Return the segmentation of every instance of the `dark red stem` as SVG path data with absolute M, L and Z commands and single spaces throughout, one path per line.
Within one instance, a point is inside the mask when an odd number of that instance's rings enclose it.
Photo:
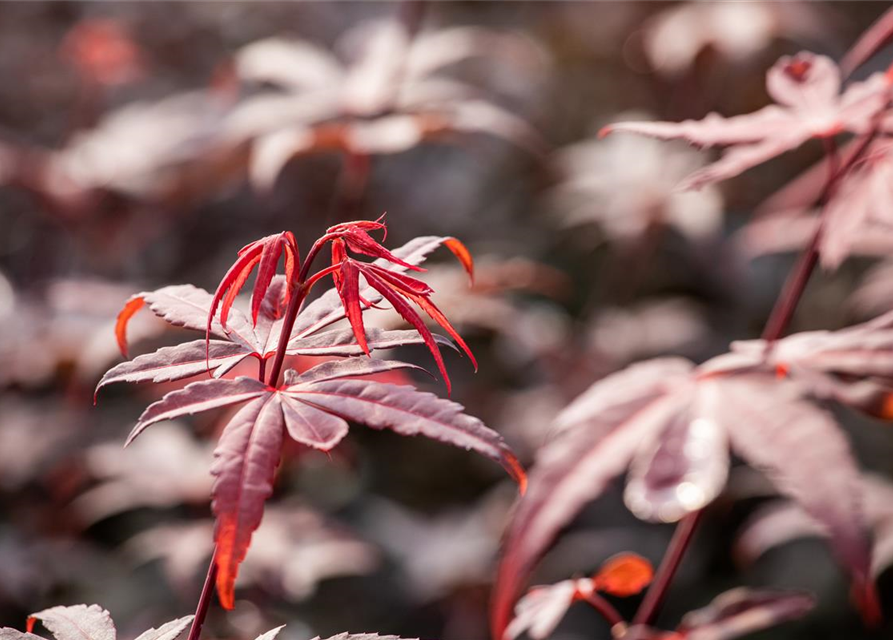
M 282 328 L 273 363 L 268 381 L 268 385 L 276 388 L 279 378 L 285 358 L 287 346 L 299 310 L 307 294 L 308 290 L 304 283 L 299 283 L 293 290 L 286 312 Z
M 217 574 L 216 553 L 216 546 L 215 548 L 208 570 L 192 624 L 187 640 L 199 640 L 205 619 L 208 612 Z
M 657 613 L 665 598 L 670 584 L 694 535 L 696 529 L 702 517 L 703 511 L 699 510 L 689 514 L 682 519 L 677 526 L 664 557 L 655 575 L 654 579 L 634 617 L 633 625 L 649 625 Z
M 606 621 L 610 624 L 612 628 L 618 625 L 626 625 L 626 621 L 616 609 L 616 608 L 598 593 L 592 593 L 585 596 L 580 596 L 582 600 L 586 602 L 599 612 Z

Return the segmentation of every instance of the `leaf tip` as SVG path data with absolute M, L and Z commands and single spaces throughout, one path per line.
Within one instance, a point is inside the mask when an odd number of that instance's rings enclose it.
M 603 139 L 615 131 L 613 125 L 606 125 L 599 130 L 597 135 L 598 139 Z
M 443 243 L 454 255 L 459 261 L 468 275 L 470 283 L 473 287 L 474 283 L 474 262 L 473 257 L 465 245 L 455 237 L 448 237 Z
M 145 298 L 141 295 L 135 295 L 128 300 L 117 316 L 115 326 L 115 335 L 120 352 L 126 359 L 128 356 L 128 349 L 126 333 L 127 327 L 130 320 L 145 304 Z
M 36 616 L 29 616 L 26 621 L 26 633 L 32 633 L 37 620 Z

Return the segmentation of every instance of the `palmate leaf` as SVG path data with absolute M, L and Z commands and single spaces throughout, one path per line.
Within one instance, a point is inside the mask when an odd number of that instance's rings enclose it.
M 55 640 L 116 640 L 117 631 L 108 611 L 97 605 L 82 605 L 58 606 L 32 614 L 28 617 L 26 633 L 10 628 L 0 628 L 0 637 L 4 640 L 44 640 L 39 636 L 32 634 L 35 624 L 39 621 L 51 632 Z M 150 629 L 139 635 L 135 640 L 174 640 L 182 634 L 193 620 L 193 616 L 189 615 L 169 622 L 155 629 Z
M 347 434 L 349 420 L 377 429 L 390 429 L 403 435 L 421 435 L 479 453 L 501 464 L 524 489 L 525 475 L 518 461 L 499 435 L 485 426 L 481 421 L 464 413 L 460 405 L 408 387 L 354 379 L 358 377 L 400 369 L 419 368 L 406 363 L 360 357 L 323 363 L 299 375 L 292 371 L 286 372 L 284 385 L 277 390 L 253 378 L 244 377 L 196 382 L 169 394 L 146 409 L 128 439 L 129 443 L 151 425 L 161 421 L 215 408 L 246 402 L 226 426 L 216 450 L 212 472 L 215 476 L 213 509 L 217 519 L 215 538 L 217 544 L 218 590 L 222 604 L 229 609 L 233 606 L 233 589 L 238 567 L 247 552 L 253 531 L 259 526 L 265 500 L 270 494 L 281 448 L 283 431 L 302 444 L 325 451 L 330 450 Z
M 627 122 L 611 125 L 602 130 L 602 135 L 614 132 L 629 132 L 667 140 L 682 139 L 696 145 L 706 147 L 720 145 L 728 147 L 721 159 L 689 176 L 682 184 L 682 188 L 697 188 L 710 183 L 731 178 L 754 166 L 799 146 L 809 139 L 833 136 L 843 131 L 863 134 L 869 130 L 876 115 L 887 106 L 890 98 L 890 80 L 882 73 L 875 74 L 863 82 L 852 83 L 842 94 L 840 71 L 831 59 L 803 51 L 795 57 L 782 57 L 767 73 L 767 90 L 776 103 L 750 114 L 726 118 L 712 113 L 701 121 L 667 122 Z
M 797 379 L 779 379 L 774 362 L 763 360 L 752 347 L 721 356 L 696 368 L 681 360 L 657 360 L 636 365 L 596 383 L 556 418 L 557 437 L 540 450 L 530 478 L 530 492 L 520 503 L 506 537 L 494 598 L 493 631 L 498 638 L 504 632 L 511 606 L 533 566 L 561 529 L 632 463 L 625 496 L 626 503 L 637 516 L 650 520 L 673 521 L 710 503 L 724 486 L 728 469 L 730 448 L 754 466 L 764 471 L 780 492 L 792 498 L 827 530 L 832 549 L 851 575 L 864 613 L 869 619 L 876 614 L 875 590 L 870 578 L 869 536 L 862 511 L 858 469 L 847 441 L 830 415 L 811 400 L 817 387 Z M 838 352 L 835 366 L 844 369 L 848 359 Z M 790 355 L 781 340 L 777 357 Z M 884 318 L 875 321 L 875 328 L 889 324 Z
M 252 43 L 236 54 L 236 73 L 242 80 L 275 84 L 282 90 L 252 96 L 238 105 L 224 129 L 231 141 L 252 141 L 250 176 L 257 189 L 271 189 L 286 162 L 300 155 L 333 151 L 363 156 L 404 152 L 428 140 L 453 140 L 457 135 L 480 134 L 497 137 L 543 158 L 548 148 L 534 128 L 510 110 L 480 99 L 480 91 L 471 85 L 434 72 L 471 57 L 485 57 L 488 62 L 501 59 L 515 67 L 538 72 L 543 69 L 542 51 L 527 38 L 478 28 L 462 28 L 411 35 L 404 24 L 392 20 L 363 22 L 338 41 L 351 53 L 345 63 L 307 42 L 273 39 Z

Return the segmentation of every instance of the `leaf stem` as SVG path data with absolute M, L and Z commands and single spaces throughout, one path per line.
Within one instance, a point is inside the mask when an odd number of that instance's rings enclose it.
M 268 381 L 269 387 L 276 387 L 281 372 L 285 357 L 288 343 L 299 310 L 308 292 L 308 288 L 303 282 L 299 282 L 293 291 L 285 315 L 278 344 L 276 349 L 275 356 Z
M 687 514 L 678 524 L 663 559 L 656 572 L 655 577 L 633 619 L 633 625 L 646 625 L 652 622 L 665 598 L 671 582 L 694 535 L 696 529 L 702 517 L 703 509 Z
M 613 628 L 619 625 L 626 625 L 626 621 L 613 605 L 608 602 L 604 597 L 594 592 L 584 596 L 580 596 L 580 599 L 586 602 L 594 608 Z
M 199 640 L 205 619 L 209 609 L 211 598 L 214 588 L 218 569 L 216 561 L 216 547 L 212 555 L 208 570 L 187 640 Z

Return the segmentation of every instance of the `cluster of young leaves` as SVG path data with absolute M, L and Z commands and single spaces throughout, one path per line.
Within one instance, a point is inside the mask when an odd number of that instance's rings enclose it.
M 33 634 L 35 624 L 39 621 L 51 632 L 54 640 L 117 640 L 117 631 L 109 612 L 96 605 L 81 605 L 55 607 L 31 614 L 28 619 L 25 633 L 11 628 L 0 628 L 0 637 L 4 640 L 45 640 L 40 636 Z M 190 615 L 169 622 L 155 629 L 151 629 L 139 635 L 135 640 L 175 640 L 182 635 L 194 618 Z M 372 633 L 340 633 L 326 640 L 412 640 L 399 638 L 395 636 L 382 636 Z M 283 625 L 259 635 L 256 640 L 275 640 L 284 626 Z M 318 636 L 312 640 L 323 640 Z
M 500 638 L 508 623 L 510 609 L 532 568 L 563 527 L 569 524 L 587 503 L 601 495 L 612 479 L 629 469 L 624 498 L 628 507 L 641 519 L 672 522 L 709 504 L 724 487 L 728 473 L 730 449 L 766 474 L 780 492 L 789 497 L 822 526 L 839 560 L 851 572 L 856 596 L 869 618 L 878 616 L 871 570 L 870 536 L 862 506 L 860 474 L 846 439 L 823 404 L 830 399 L 875 417 L 890 418 L 893 393 L 893 313 L 845 330 L 799 333 L 770 344 L 760 340 L 733 343 L 731 352 L 697 366 L 682 358 L 663 358 L 639 363 L 595 383 L 556 418 L 553 428 L 557 435 L 539 451 L 530 478 L 530 490 L 519 505 L 506 537 L 495 595 L 494 630 Z
M 212 379 L 190 383 L 146 408 L 127 440 L 127 445 L 154 423 L 225 406 L 243 405 L 225 427 L 214 454 L 212 504 L 217 520 L 215 532 L 218 594 L 225 608 L 233 607 L 235 577 L 262 516 L 264 503 L 271 493 L 285 433 L 303 445 L 328 452 L 347 434 L 349 421 L 406 435 L 421 435 L 483 454 L 502 465 L 523 487 L 524 471 L 501 437 L 457 404 L 413 388 L 357 378 L 420 367 L 402 362 L 367 358 L 371 350 L 422 342 L 430 349 L 449 389 L 449 384 L 439 347 L 450 340 L 435 337 L 407 301 L 415 303 L 444 328 L 471 355 L 466 345 L 430 299 L 431 288 L 404 273 L 417 267 L 436 246 L 446 246 L 472 271 L 471 255 L 456 238 L 421 237 L 390 253 L 367 232 L 385 229 L 383 221 L 363 221 L 332 226 L 307 255 L 310 262 L 324 244 L 332 243 L 332 265 L 307 278 L 308 262 L 301 266 L 294 238 L 286 232 L 246 245 L 214 294 L 187 285 L 139 294 L 128 301 L 118 320 L 118 337 L 125 348 L 127 321 L 145 304 L 157 315 L 175 325 L 206 332 L 206 338 L 162 349 L 116 366 L 103 377 L 96 390 L 113 382 L 171 381 L 213 371 Z M 413 327 L 414 331 L 367 331 L 362 322 L 363 311 L 385 300 Z M 288 369 L 280 385 L 277 370 L 286 355 L 348 356 L 342 360 L 324 362 L 300 373 Z M 336 287 L 299 311 L 300 300 L 314 283 L 332 273 Z M 234 304 L 238 293 L 256 267 L 257 273 L 251 303 L 251 321 Z M 249 356 L 259 360 L 259 377 L 221 377 Z M 327 329 L 335 322 L 346 319 L 351 329 Z M 284 253 L 286 275 L 273 276 Z M 265 361 L 275 361 L 269 380 L 264 380 Z M 349 254 L 375 257 L 375 262 L 365 263 Z

